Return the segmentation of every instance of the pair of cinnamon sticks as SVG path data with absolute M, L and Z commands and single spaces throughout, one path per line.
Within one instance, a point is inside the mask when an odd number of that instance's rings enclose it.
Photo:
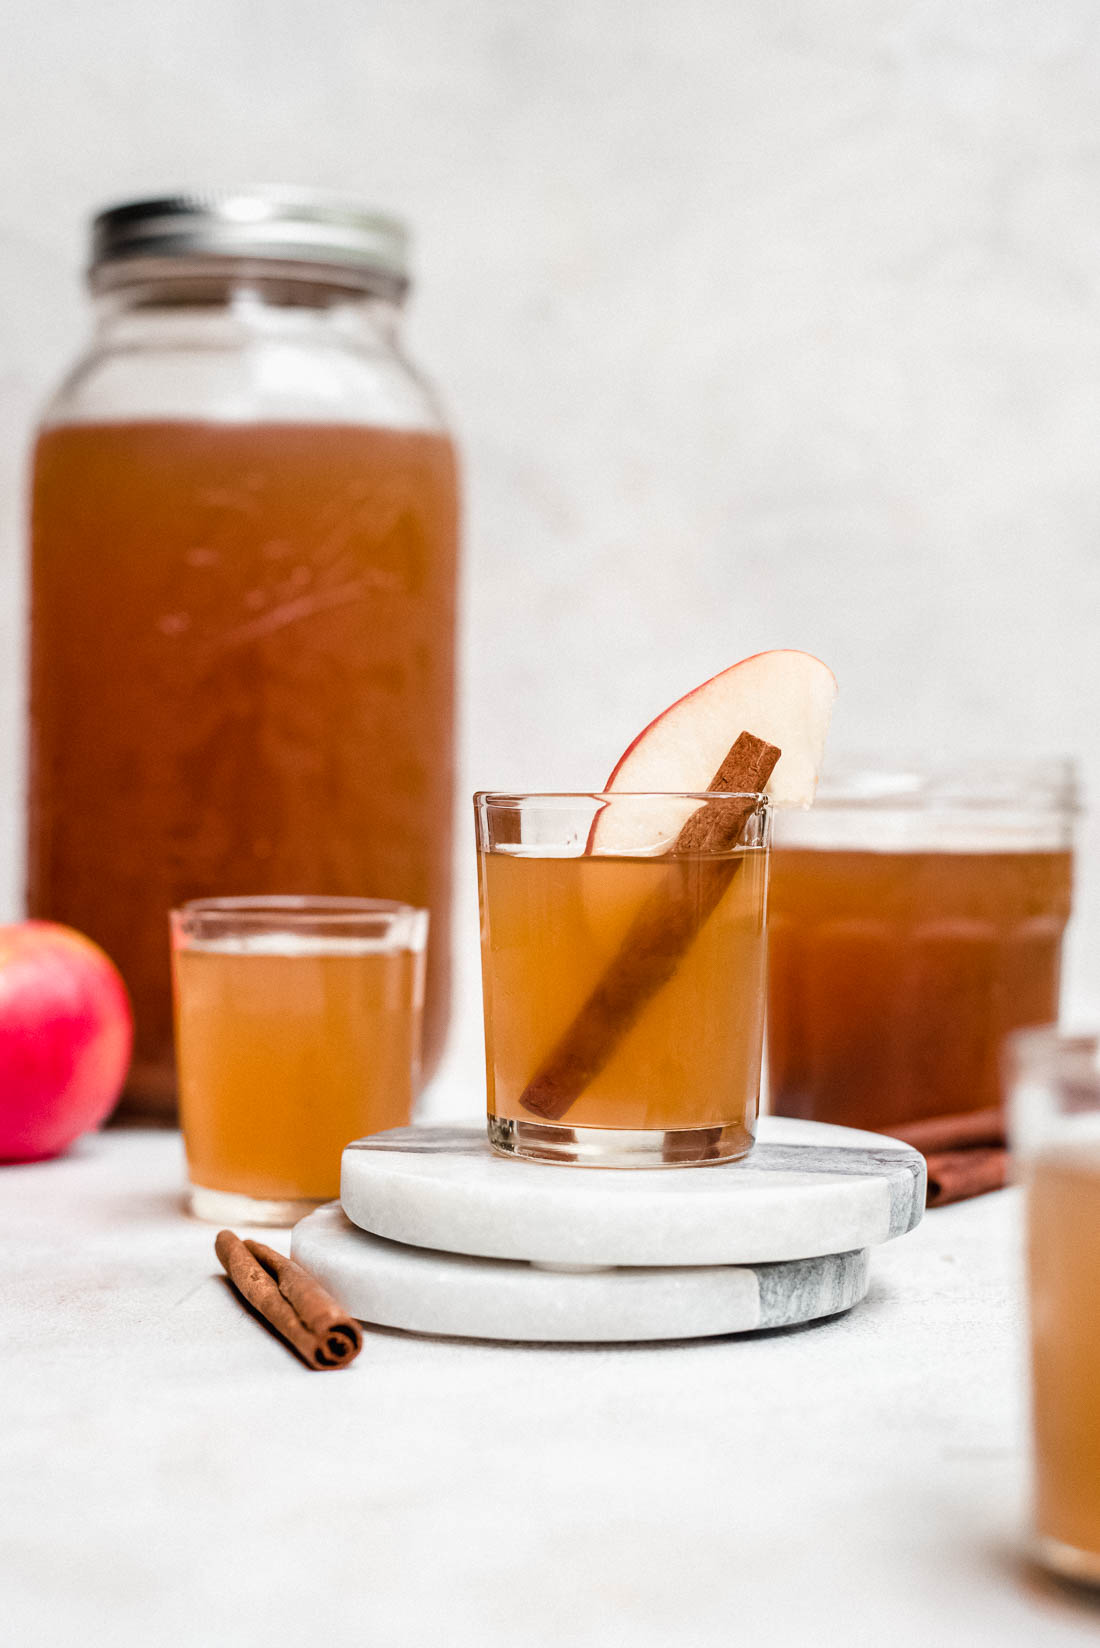
M 975 1111 L 922 1119 L 905 1124 L 892 1125 L 882 1130 L 918 1149 L 926 1158 L 928 1177 L 928 1207 L 943 1206 L 1004 1187 L 1008 1180 L 1010 1160 L 1006 1137 L 1004 1113 L 998 1106 Z
M 317 1371 L 348 1366 L 360 1352 L 363 1337 L 359 1326 L 313 1276 L 300 1265 L 265 1244 L 250 1239 L 242 1240 L 229 1230 L 222 1230 L 216 1238 L 215 1251 L 231 1283 L 248 1305 L 293 1348 L 306 1365 Z

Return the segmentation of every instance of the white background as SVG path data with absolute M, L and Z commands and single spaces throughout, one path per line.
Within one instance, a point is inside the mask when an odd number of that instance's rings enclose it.
M 841 679 L 838 745 L 1076 752 L 1093 791 L 1100 789 L 1100 20 L 1092 1 L 712 0 L 514 0 L 294 1 L 9 0 L 4 13 L 5 94 L 0 101 L 0 566 L 0 915 L 19 910 L 23 703 L 22 467 L 34 413 L 84 335 L 83 220 L 94 205 L 183 184 L 286 180 L 345 188 L 406 215 L 416 228 L 419 286 L 409 325 L 413 350 L 442 387 L 464 450 L 467 500 L 463 786 L 594 787 L 635 730 L 667 701 L 743 654 L 781 644 L 821 654 Z M 1100 1011 L 1095 829 L 1086 835 L 1069 979 L 1070 1012 Z M 463 1057 L 476 1058 L 476 994 L 469 843 L 464 834 Z

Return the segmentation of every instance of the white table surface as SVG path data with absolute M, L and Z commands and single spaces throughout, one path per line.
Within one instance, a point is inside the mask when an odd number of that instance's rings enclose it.
M 875 1251 L 870 1296 L 846 1318 L 770 1336 L 649 1347 L 580 1349 L 494 1346 L 367 1331 L 362 1355 L 348 1371 L 311 1374 L 240 1309 L 217 1272 L 211 1229 L 180 1215 L 181 1151 L 176 1135 L 138 1132 L 95 1136 L 55 1163 L 0 1169 L 0 1438 L 0 1639 L 16 1645 L 220 1648 L 346 1642 L 380 1648 L 705 1645 L 992 1648 L 1098 1642 L 1100 1609 L 1034 1574 L 1016 1554 L 1025 1483 L 1015 1191 L 930 1214 L 916 1233 Z

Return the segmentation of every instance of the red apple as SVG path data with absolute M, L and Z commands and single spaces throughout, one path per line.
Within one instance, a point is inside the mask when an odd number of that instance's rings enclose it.
M 589 851 L 662 851 L 691 812 L 691 803 L 656 799 L 657 794 L 705 792 L 740 732 L 748 731 L 778 746 L 783 751 L 766 789 L 773 802 L 781 806 L 808 806 L 813 800 L 837 687 L 833 674 L 818 658 L 797 650 L 776 650 L 758 653 L 724 670 L 668 707 L 636 737 L 614 768 L 604 788 L 608 792 L 656 793 L 653 803 L 617 808 L 613 802 L 601 809 L 590 836 Z
M 0 926 L 0 1161 L 30 1161 L 57 1155 L 84 1132 L 101 1124 L 117 1101 L 129 1064 L 132 1042 L 132 1014 L 125 986 L 114 965 L 98 946 L 70 928 L 39 920 Z

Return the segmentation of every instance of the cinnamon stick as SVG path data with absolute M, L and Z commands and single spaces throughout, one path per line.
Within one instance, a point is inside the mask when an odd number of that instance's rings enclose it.
M 236 1290 L 293 1349 L 310 1368 L 319 1371 L 348 1365 L 361 1350 L 362 1336 L 359 1326 L 313 1276 L 300 1265 L 266 1245 L 250 1239 L 243 1241 L 229 1230 L 221 1230 L 214 1243 L 217 1256 Z
M 525 1109 L 547 1120 L 560 1120 L 606 1065 L 621 1040 L 656 993 L 670 980 L 701 928 L 717 906 L 741 862 L 738 858 L 718 856 L 736 845 L 757 803 L 749 798 L 762 792 L 781 753 L 777 747 L 743 731 L 724 759 L 709 788 L 718 792 L 741 792 L 724 801 L 704 804 L 686 820 L 669 855 L 666 875 L 642 905 L 600 981 L 520 1096 Z
M 928 1182 L 927 1206 L 932 1207 L 942 1206 L 1003 1188 L 1008 1178 L 1009 1153 L 1003 1146 L 954 1150 L 926 1155 Z
M 1000 1107 L 994 1106 L 978 1110 L 924 1118 L 883 1129 L 926 1154 L 959 1149 L 1004 1146 L 1006 1141 L 1004 1113 Z
M 926 1157 L 928 1173 L 928 1207 L 942 1206 L 1003 1187 L 1007 1181 L 1009 1165 L 1004 1112 L 1000 1107 L 994 1106 L 972 1111 L 922 1118 L 902 1124 L 892 1124 L 881 1129 L 920 1150 Z

